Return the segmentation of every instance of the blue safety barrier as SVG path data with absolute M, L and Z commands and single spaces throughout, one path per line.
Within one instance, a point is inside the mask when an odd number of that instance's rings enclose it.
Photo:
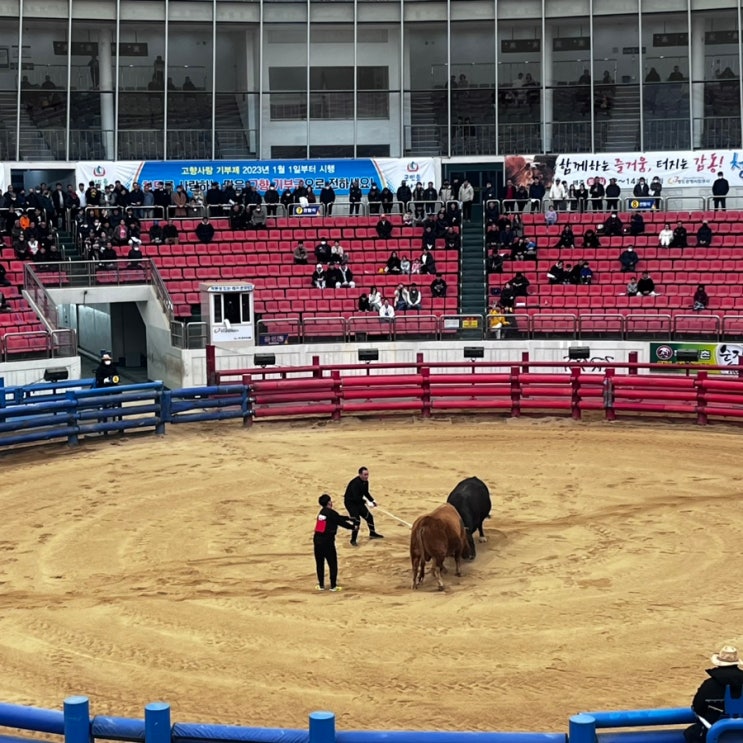
M 672 724 L 684 726 L 696 720 L 690 708 L 583 713 L 570 717 L 568 733 L 529 733 L 410 731 L 337 731 L 334 713 L 321 711 L 310 713 L 308 729 L 263 728 L 191 723 L 171 723 L 169 704 L 160 702 L 146 705 L 144 720 L 105 716 L 90 717 L 87 697 L 69 697 L 64 704 L 64 712 L 0 703 L 0 727 L 15 728 L 45 733 L 65 734 L 65 743 L 90 743 L 95 739 L 127 741 L 134 743 L 289 743 L 591 743 L 613 741 L 617 743 L 681 743 L 683 739 L 683 726 L 672 730 L 659 730 L 656 726 Z M 708 735 L 708 743 L 716 743 L 731 733 L 740 734 L 743 727 L 742 719 L 725 719 L 713 725 Z M 623 727 L 641 726 L 652 729 L 608 732 L 597 735 L 597 729 Z M 18 743 L 19 739 L 0 734 L 0 743 Z
M 250 422 L 253 415 L 250 387 L 242 384 L 211 386 L 171 391 L 165 390 L 161 381 L 104 388 L 92 388 L 92 380 L 78 380 L 64 386 L 60 383 L 16 388 L 0 388 L 0 399 L 5 401 L 0 407 L 0 447 L 63 439 L 70 444 L 77 444 L 81 436 L 105 434 L 130 430 L 152 428 L 159 434 L 164 434 L 166 423 L 180 423 L 240 419 L 246 424 Z

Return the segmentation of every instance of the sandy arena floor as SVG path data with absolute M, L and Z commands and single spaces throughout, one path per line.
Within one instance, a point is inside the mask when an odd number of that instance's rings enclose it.
M 339 729 L 566 730 L 569 716 L 577 711 L 687 705 L 701 680 L 710 654 L 725 640 L 743 641 L 743 599 L 735 566 L 743 536 L 740 461 L 743 432 L 734 429 L 531 420 L 466 419 L 354 421 L 317 425 L 263 424 L 245 430 L 237 423 L 169 428 L 168 434 L 102 438 L 73 450 L 54 446 L 2 457 L 1 524 L 0 700 L 57 707 L 68 694 L 87 693 L 93 713 L 140 717 L 147 701 L 170 701 L 175 721 L 223 722 L 248 725 L 302 727 L 314 708 L 336 711 Z M 371 490 L 381 506 L 408 521 L 442 503 L 459 478 L 477 474 L 490 486 L 494 509 L 475 563 L 466 563 L 463 577 L 445 576 L 448 591 L 439 594 L 430 575 L 417 593 L 410 589 L 409 531 L 382 514 L 376 518 L 387 539 L 350 548 L 345 531 L 338 537 L 343 594 L 316 593 L 311 538 L 319 494 L 327 490 L 341 499 L 346 484 L 362 463 L 371 469 Z

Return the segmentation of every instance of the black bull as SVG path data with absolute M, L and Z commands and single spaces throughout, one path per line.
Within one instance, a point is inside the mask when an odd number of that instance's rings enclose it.
M 458 483 L 448 497 L 447 502 L 454 506 L 460 515 L 465 526 L 470 552 L 469 559 L 474 559 L 476 553 L 473 535 L 475 531 L 479 531 L 479 542 L 486 541 L 483 529 L 483 521 L 488 518 L 491 510 L 491 501 L 488 487 L 478 477 L 470 477 Z

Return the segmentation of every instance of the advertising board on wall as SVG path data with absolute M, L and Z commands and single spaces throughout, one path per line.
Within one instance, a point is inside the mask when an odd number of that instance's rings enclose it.
M 689 361 L 683 358 L 685 352 L 691 352 L 692 357 L 696 351 L 697 359 L 693 364 L 714 367 L 719 366 L 731 368 L 727 370 L 718 370 L 710 369 L 710 374 L 734 374 L 743 373 L 743 344 L 721 343 L 689 342 L 651 342 L 650 347 L 650 355 L 649 362 L 667 365 L 671 367 L 680 365 L 679 371 L 685 369 Z
M 622 197 L 631 197 L 633 188 L 641 176 L 649 184 L 657 175 L 664 188 L 693 188 L 710 189 L 720 171 L 732 186 L 743 185 L 743 151 L 729 150 L 699 150 L 692 151 L 601 154 L 565 154 L 510 156 L 506 158 L 505 165 L 506 177 L 512 180 L 516 186 L 524 185 L 528 188 L 533 181 L 541 180 L 548 188 L 556 178 L 569 183 L 584 181 L 588 186 L 597 179 L 602 183 L 607 183 L 614 177 L 622 190 Z
M 272 160 L 230 161 L 132 161 L 106 162 L 80 162 L 76 164 L 78 182 L 95 181 L 99 187 L 119 181 L 129 189 L 136 180 L 142 187 L 146 184 L 169 183 L 175 187 L 182 184 L 189 192 L 195 187 L 206 189 L 215 181 L 221 185 L 230 180 L 236 188 L 251 184 L 263 193 L 273 182 L 279 192 L 287 188 L 294 189 L 301 179 L 306 186 L 312 186 L 316 196 L 326 184 L 331 185 L 340 199 L 347 197 L 351 184 L 357 179 L 362 190 L 367 191 L 374 182 L 380 188 L 388 187 L 394 192 L 404 181 L 412 187 L 420 181 L 425 185 L 429 180 L 439 185 L 439 167 L 437 158 L 406 159 L 386 158 L 363 159 Z

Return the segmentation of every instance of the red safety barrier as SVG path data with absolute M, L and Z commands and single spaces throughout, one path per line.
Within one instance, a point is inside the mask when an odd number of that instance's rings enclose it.
M 324 367 L 313 358 L 313 366 L 260 370 L 241 374 L 242 382 L 250 387 L 255 417 L 259 419 L 324 416 L 337 420 L 345 415 L 412 413 L 427 417 L 437 412 L 470 411 L 496 412 L 516 418 L 524 413 L 569 415 L 578 421 L 586 411 L 602 411 L 607 420 L 615 420 L 618 415 L 679 417 L 705 424 L 711 419 L 743 419 L 743 377 L 710 377 L 707 369 L 693 368 L 689 376 L 674 374 L 637 374 L 637 364 L 591 364 L 591 372 L 579 364 L 534 363 L 524 358 L 503 370 L 508 365 L 473 362 L 468 372 L 462 372 L 463 363 L 425 364 L 420 358 L 413 364 L 361 364 Z M 234 376 L 234 371 L 214 375 L 223 382 Z M 548 367 L 543 374 L 537 370 Z

